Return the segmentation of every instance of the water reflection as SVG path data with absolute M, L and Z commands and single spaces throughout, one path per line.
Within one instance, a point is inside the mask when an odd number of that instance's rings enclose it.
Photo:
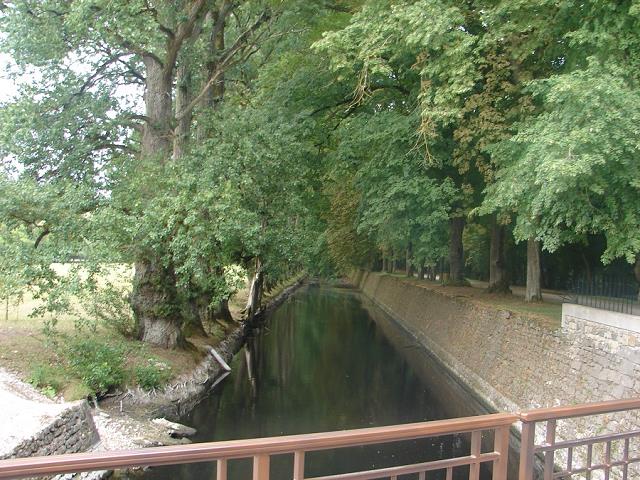
M 434 362 L 421 350 L 378 309 L 369 304 L 354 292 L 327 288 L 307 287 L 299 292 L 273 313 L 267 325 L 255 333 L 231 364 L 233 373 L 182 422 L 199 429 L 195 441 L 226 440 L 336 430 L 422 421 L 472 414 L 480 408 L 440 370 L 434 368 Z M 417 462 L 468 454 L 468 444 L 462 436 L 449 437 L 311 453 L 307 455 L 305 472 L 308 477 Z M 144 477 L 155 479 L 215 478 L 215 463 L 196 464 L 152 469 Z M 291 455 L 272 457 L 271 474 L 274 480 L 291 478 L 293 460 Z M 233 480 L 251 478 L 251 461 L 229 461 L 229 478 Z M 455 478 L 466 477 L 466 469 L 457 469 Z

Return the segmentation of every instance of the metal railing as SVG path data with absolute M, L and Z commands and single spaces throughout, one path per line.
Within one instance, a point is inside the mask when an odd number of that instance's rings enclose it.
M 555 442 L 555 422 L 559 419 L 621 411 L 640 408 L 640 399 L 534 410 L 520 414 L 502 413 L 446 420 L 332 432 L 161 447 L 124 451 L 97 452 L 13 459 L 0 461 L 0 479 L 41 476 L 99 470 L 217 461 L 216 480 L 226 480 L 228 460 L 253 458 L 253 480 L 269 480 L 271 455 L 293 454 L 293 468 L 291 474 L 292 480 L 365 480 L 381 478 L 396 480 L 399 476 L 413 474 L 420 480 L 426 480 L 428 472 L 443 472 L 447 480 L 452 480 L 454 469 L 464 467 L 469 469 L 468 480 L 479 480 L 481 464 L 490 465 L 493 480 L 506 480 L 508 460 L 510 430 L 518 420 L 522 422 L 522 441 L 519 480 L 533 480 L 536 455 L 544 454 L 544 479 L 564 478 L 575 473 L 586 472 L 589 479 L 591 471 L 601 468 L 605 473 L 605 479 L 613 466 L 622 466 L 626 480 L 628 465 L 640 460 L 630 454 L 629 439 L 640 434 L 639 430 L 584 439 Z M 437 437 L 455 434 L 471 434 L 469 455 L 418 463 L 311 478 L 305 477 L 305 454 L 309 452 L 387 443 L 413 439 Z M 611 452 L 611 441 L 625 441 L 624 457 L 620 460 L 612 460 L 608 456 L 604 464 L 592 465 L 589 460 L 586 470 L 572 469 L 571 453 L 576 446 L 605 442 L 608 446 L 607 451 Z M 569 460 L 567 470 L 554 471 L 554 452 L 559 449 L 569 449 Z M 542 444 L 535 444 L 535 425 L 540 422 L 547 422 L 547 440 Z M 482 434 L 490 431 L 493 436 L 492 451 L 482 452 Z
M 577 304 L 595 308 L 629 314 L 635 314 L 640 315 L 640 306 L 638 294 L 638 283 L 630 279 L 610 276 L 595 276 L 590 279 L 582 278 L 573 281 L 569 288 L 570 294 L 568 300 Z

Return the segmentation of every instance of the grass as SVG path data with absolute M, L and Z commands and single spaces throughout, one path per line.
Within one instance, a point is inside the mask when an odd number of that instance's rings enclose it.
M 27 294 L 20 299 L 12 298 L 3 302 L 0 312 L 0 366 L 17 374 L 22 380 L 31 382 L 49 396 L 61 395 L 67 400 L 83 399 L 90 393 L 85 382 L 71 366 L 74 355 L 73 346 L 77 340 L 89 338 L 101 345 L 116 347 L 122 351 L 122 361 L 125 371 L 125 383 L 129 385 L 144 384 L 148 386 L 154 383 L 153 373 L 149 371 L 149 365 L 166 364 L 171 375 L 164 373 L 158 378 L 163 382 L 192 370 L 205 354 L 204 345 L 216 345 L 223 337 L 230 326 L 217 323 L 206 326 L 209 336 L 189 336 L 190 348 L 183 350 L 168 350 L 151 346 L 137 340 L 125 337 L 102 322 L 95 323 L 95 328 L 78 327 L 81 319 L 78 314 L 55 315 L 50 313 L 34 317 L 30 314 L 40 305 L 40 301 Z M 249 290 L 239 292 L 229 304 L 234 318 L 239 318 L 238 312 L 244 307 Z M 55 334 L 46 334 L 44 328 L 55 320 Z M 56 265 L 56 271 L 63 274 L 69 267 L 65 265 Z M 104 279 L 104 283 L 115 280 L 110 271 Z M 79 299 L 74 306 L 76 310 L 82 312 Z

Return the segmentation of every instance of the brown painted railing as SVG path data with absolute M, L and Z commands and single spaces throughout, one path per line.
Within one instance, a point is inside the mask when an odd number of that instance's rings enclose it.
M 163 447 L 124 451 L 99 452 L 13 459 L 0 461 L 0 479 L 34 477 L 97 470 L 217 461 L 217 480 L 227 480 L 227 460 L 253 457 L 253 480 L 269 480 L 270 455 L 292 454 L 294 458 L 292 480 L 304 480 L 305 452 L 395 442 L 405 440 L 465 433 L 471 436 L 469 455 L 434 461 L 315 478 L 306 480 L 365 480 L 381 478 L 396 480 L 401 475 L 414 474 L 421 480 L 425 480 L 427 472 L 443 471 L 447 480 L 452 480 L 454 468 L 469 466 L 469 480 L 479 480 L 481 463 L 490 465 L 493 480 L 506 480 L 510 429 L 518 421 L 522 421 L 522 442 L 519 480 L 531 480 L 533 476 L 535 454 L 545 455 L 545 480 L 556 478 L 567 478 L 576 473 L 585 473 L 588 479 L 592 470 L 603 470 L 607 479 L 612 466 L 622 466 L 626 480 L 628 465 L 640 460 L 631 456 L 629 445 L 630 438 L 640 435 L 640 430 L 571 441 L 555 442 L 555 420 L 640 408 L 640 399 L 534 410 L 520 414 L 496 414 L 437 421 L 333 432 Z M 558 449 L 569 449 L 569 459 L 575 446 L 606 442 L 609 453 L 612 441 L 624 441 L 624 459 L 593 466 L 589 463 L 586 470 L 572 469 L 570 460 L 568 469 L 554 473 L 554 452 Z M 539 422 L 548 422 L 547 441 L 540 445 L 535 445 L 535 425 Z M 483 432 L 493 432 L 493 451 L 482 452 L 482 436 Z
M 579 439 L 556 441 L 557 421 L 579 417 L 586 417 L 630 410 L 640 409 L 640 399 L 627 399 L 629 400 L 611 401 L 573 406 L 538 409 L 521 413 L 522 430 L 520 456 L 519 480 L 533 480 L 535 459 L 536 455 L 544 455 L 543 480 L 562 479 L 570 479 L 577 475 L 590 480 L 594 471 L 601 471 L 603 480 L 609 480 L 614 468 L 619 468 L 620 473 L 617 477 L 625 480 L 629 479 L 629 466 L 635 463 L 640 463 L 640 451 L 633 455 L 630 441 L 634 438 L 640 439 L 640 430 L 631 430 Z M 604 448 L 604 460 L 594 465 L 593 460 L 594 446 L 601 444 Z M 536 428 L 537 424 L 546 424 L 545 441 L 536 445 Z M 586 446 L 586 456 L 577 466 L 574 455 L 575 449 Z M 556 452 L 566 450 L 566 465 L 561 468 L 557 468 Z M 614 442 L 622 442 L 622 455 L 617 459 L 612 457 L 612 446 Z

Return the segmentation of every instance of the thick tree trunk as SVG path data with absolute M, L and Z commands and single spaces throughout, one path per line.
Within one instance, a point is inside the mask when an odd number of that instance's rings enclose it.
M 386 272 L 387 268 L 387 261 L 385 256 L 383 254 L 382 261 L 382 272 Z
M 450 219 L 449 252 L 449 260 L 450 266 L 448 283 L 455 285 L 464 285 L 464 260 L 463 239 L 463 235 L 465 224 L 465 219 L 462 217 L 455 217 Z
M 139 337 L 142 341 L 168 348 L 180 346 L 183 342 L 178 298 L 175 286 L 175 275 L 172 267 L 165 267 L 159 254 L 147 254 L 136 260 L 133 287 L 130 300 L 138 325 Z M 141 157 L 142 162 L 167 162 L 171 153 L 171 142 L 172 130 L 171 126 L 172 112 L 171 79 L 167 76 L 162 64 L 152 57 L 145 57 L 146 77 L 145 103 L 147 120 L 143 129 Z M 149 196 L 153 195 L 153 185 L 143 194 Z
M 525 301 L 529 302 L 542 300 L 541 285 L 541 277 L 540 244 L 533 238 L 529 238 L 527 242 L 527 273 L 525 297 Z
M 217 320 L 221 320 L 227 322 L 233 322 L 233 318 L 229 309 L 228 303 L 228 299 L 224 299 L 219 302 L 217 307 L 211 313 L 212 319 Z
M 413 256 L 412 247 L 412 243 L 410 242 L 409 241 L 406 251 L 405 269 L 407 278 L 408 277 L 413 277 L 414 271 L 413 261 L 412 256 Z
M 506 230 L 503 225 L 500 225 L 494 215 L 491 226 L 490 247 L 490 272 L 488 291 L 496 293 L 511 293 L 509 286 L 509 278 L 506 259 Z
M 139 340 L 166 348 L 173 348 L 184 344 L 181 328 L 180 310 L 175 287 L 175 276 L 172 269 L 162 267 L 162 262 L 158 259 L 145 259 L 136 262 L 133 283 L 133 290 L 131 296 L 131 306 L 135 314 L 137 321 Z

